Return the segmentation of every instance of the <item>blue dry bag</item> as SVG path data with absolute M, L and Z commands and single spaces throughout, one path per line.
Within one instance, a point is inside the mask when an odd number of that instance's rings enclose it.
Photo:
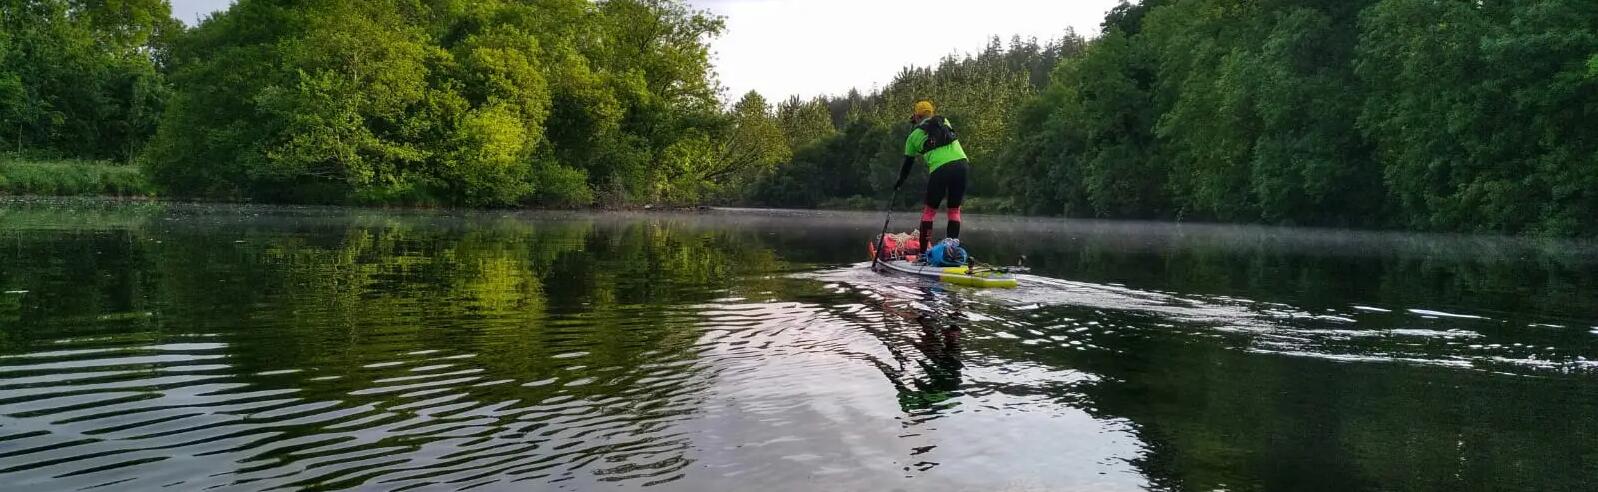
M 926 255 L 928 265 L 939 267 L 952 267 L 965 266 L 970 258 L 966 252 L 959 244 L 958 240 L 946 239 L 928 250 Z

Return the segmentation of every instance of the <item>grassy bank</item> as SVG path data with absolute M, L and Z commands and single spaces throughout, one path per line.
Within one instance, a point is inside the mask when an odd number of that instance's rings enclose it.
M 66 159 L 43 159 L 7 154 L 0 156 L 0 194 L 18 195 L 147 197 L 154 195 L 154 188 L 137 166 L 112 164 L 108 162 Z

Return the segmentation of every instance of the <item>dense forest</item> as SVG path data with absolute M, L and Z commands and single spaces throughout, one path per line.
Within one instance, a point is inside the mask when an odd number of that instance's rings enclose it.
M 163 0 L 0 0 L 0 150 L 40 152 L 82 158 L 128 161 L 154 132 L 171 88 L 163 75 L 168 43 L 183 33 L 183 26 L 171 17 L 169 4 Z
M 1453 1 L 1449 0 L 1148 0 L 1115 8 L 1103 22 L 1103 34 L 1085 45 L 1071 36 L 1039 53 L 1024 43 L 945 63 L 933 70 L 908 70 L 880 93 L 830 100 L 850 109 L 837 135 L 795 152 L 795 159 L 751 195 L 768 205 L 812 206 L 840 196 L 886 197 L 911 97 L 931 97 L 958 126 L 973 155 L 973 209 L 1067 216 L 1268 223 L 1592 236 L 1598 228 L 1598 144 L 1591 122 L 1598 121 L 1598 3 L 1582 0 Z
M 972 179 L 977 185 L 975 206 L 992 211 L 1014 211 L 1007 194 L 997 193 L 996 185 L 1017 178 L 1003 174 L 1003 168 L 986 164 L 998 161 L 1020 133 L 1014 126 L 1020 109 L 1048 83 L 1050 71 L 1062 60 L 1077 57 L 1084 51 L 1088 41 L 1068 30 L 1063 37 L 1040 45 L 1036 40 L 1012 38 L 1007 47 L 995 37 L 981 53 L 962 57 L 946 56 L 936 68 L 906 68 L 881 90 L 865 96 L 856 90 L 839 97 L 821 97 L 805 101 L 793 97 L 777 106 L 776 115 L 793 152 L 791 161 L 779 165 L 746 188 L 745 199 L 761 205 L 793 207 L 880 207 L 897 177 L 906 135 L 910 132 L 909 110 L 917 100 L 931 99 L 957 127 L 963 145 L 974 165 Z M 923 187 L 926 172 L 920 172 L 906 186 L 907 190 Z M 901 202 L 910 204 L 919 198 L 904 192 Z
M 56 0 L 6 0 L 0 47 L 6 67 L 0 82 L 0 109 L 19 149 L 81 158 L 135 159 L 168 196 L 254 201 L 481 206 L 615 204 L 661 201 L 688 203 L 727 195 L 751 170 L 786 159 L 761 97 L 753 95 L 730 110 L 722 109 L 706 43 L 722 29 L 722 20 L 678 2 L 661 0 L 550 0 L 516 1 L 416 0 L 297 2 L 245 0 L 187 30 L 172 22 L 166 1 Z
M 0 133 L 6 152 L 138 163 L 163 196 L 277 202 L 473 206 L 542 206 L 721 203 L 792 207 L 863 207 L 888 198 L 913 101 L 929 98 L 954 122 L 973 162 L 972 210 L 1047 215 L 1598 236 L 1598 143 L 1589 124 L 1598 114 L 1598 4 L 1587 0 L 1146 0 L 1109 11 L 1093 40 L 1069 32 L 1049 41 L 1014 39 L 928 67 L 907 67 L 880 90 L 804 99 L 725 94 L 716 79 L 708 44 L 723 28 L 722 19 L 677 0 L 400 0 L 301 2 L 244 0 L 190 28 L 174 21 L 165 0 L 0 0 Z

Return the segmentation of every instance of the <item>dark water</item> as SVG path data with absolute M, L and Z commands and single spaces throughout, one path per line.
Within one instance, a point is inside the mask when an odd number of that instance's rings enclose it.
M 0 206 L 0 476 L 6 490 L 288 489 L 571 490 L 1593 490 L 1598 484 L 1598 251 L 1582 244 L 1470 237 L 1391 235 L 1306 230 L 973 218 L 966 241 L 989 260 L 1012 262 L 1024 254 L 1035 273 L 1015 291 L 980 291 L 879 276 L 859 268 L 864 239 L 880 222 L 872 215 L 717 212 L 694 214 L 444 214 L 360 210 L 8 202 Z

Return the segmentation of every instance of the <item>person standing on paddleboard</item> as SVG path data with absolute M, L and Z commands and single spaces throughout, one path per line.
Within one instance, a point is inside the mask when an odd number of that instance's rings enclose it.
M 936 115 L 931 101 L 922 100 L 914 105 L 911 122 L 914 126 L 905 143 L 904 158 L 899 177 L 895 185 L 896 191 L 905 183 L 917 156 L 923 157 L 930 172 L 924 203 L 924 208 L 919 227 L 920 252 L 924 257 L 929 247 L 931 232 L 938 208 L 947 200 L 947 215 L 946 238 L 958 240 L 961 224 L 961 207 L 966 189 L 969 167 L 966 155 L 949 121 L 943 117 Z

